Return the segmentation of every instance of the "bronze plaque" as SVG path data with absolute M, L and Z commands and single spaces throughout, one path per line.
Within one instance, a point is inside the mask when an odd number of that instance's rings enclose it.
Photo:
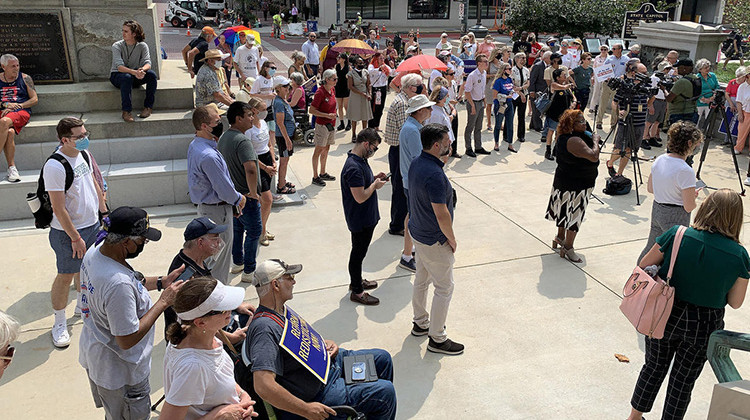
M 21 71 L 31 76 L 35 83 L 50 83 L 73 82 L 73 78 L 61 10 L 53 12 L 0 12 L 0 54 L 12 54 L 19 58 Z

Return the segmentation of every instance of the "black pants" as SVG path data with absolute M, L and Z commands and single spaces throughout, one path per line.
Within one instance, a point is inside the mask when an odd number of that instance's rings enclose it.
M 724 309 L 707 308 L 676 300 L 666 326 L 664 339 L 645 339 L 646 346 L 645 361 L 640 373 L 631 401 L 632 408 L 642 412 L 650 412 L 660 387 L 668 372 L 672 361 L 673 365 L 671 371 L 661 420 L 683 419 L 689 403 L 694 385 L 702 370 L 707 358 L 707 350 L 709 337 L 712 332 L 723 328 Z
M 391 173 L 391 184 L 392 188 L 391 207 L 390 211 L 391 217 L 389 228 L 390 232 L 398 232 L 404 230 L 404 223 L 407 213 L 407 206 L 406 197 L 404 193 L 403 182 L 402 176 L 400 172 L 400 163 L 399 146 L 390 146 L 388 153 L 389 169 Z
M 543 127 L 543 123 L 542 116 L 538 109 L 536 108 L 535 103 L 535 98 L 530 97 L 529 100 L 530 105 L 528 105 L 532 107 L 532 113 L 530 125 L 530 129 L 538 131 L 542 131 Z M 537 93 L 537 98 L 542 93 Z
M 349 260 L 348 267 L 350 278 L 350 287 L 353 293 L 358 294 L 364 291 L 362 283 L 362 264 L 367 252 L 373 236 L 375 225 L 374 225 L 357 232 L 351 232 L 351 239 L 352 247 Z
M 368 125 L 369 128 L 378 128 L 380 124 L 384 108 L 387 91 L 387 86 L 380 87 L 372 87 L 371 107 L 373 112 L 373 119 L 369 120 Z M 376 100 L 379 95 L 380 97 L 380 105 L 376 104 Z
M 458 153 L 457 149 L 458 131 L 458 127 L 459 123 L 458 114 L 453 118 L 451 125 L 452 132 L 454 137 L 454 140 L 452 144 L 452 149 L 453 153 Z
M 588 102 L 590 93 L 590 89 L 576 89 L 574 92 L 578 105 L 578 109 L 579 109 L 583 112 L 585 109 Z
M 520 97 L 519 97 L 512 101 L 514 106 L 517 120 L 517 139 L 525 139 L 526 127 L 525 123 L 526 111 L 527 102 L 523 102 Z M 505 124 L 509 123 L 507 120 Z M 512 125 L 512 121 L 510 122 Z

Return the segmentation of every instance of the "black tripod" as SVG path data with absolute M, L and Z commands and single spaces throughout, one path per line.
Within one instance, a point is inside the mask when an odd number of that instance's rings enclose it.
M 640 201 L 638 185 L 643 183 L 637 150 L 637 147 L 640 143 L 641 139 L 637 139 L 633 127 L 632 116 L 630 110 L 632 104 L 623 102 L 622 104 L 626 106 L 625 118 L 618 118 L 617 126 L 616 130 L 611 130 L 601 144 L 600 147 L 603 147 L 612 134 L 622 129 L 626 130 L 624 136 L 623 149 L 621 149 L 620 154 L 621 158 L 625 156 L 627 148 L 630 150 L 630 154 L 629 158 L 633 164 L 634 176 L 633 184 L 635 185 L 636 197 L 637 205 L 640 205 Z
M 745 196 L 745 190 L 741 175 L 735 151 L 734 152 L 735 143 L 732 139 L 730 122 L 726 121 L 725 103 L 710 103 L 710 110 L 708 115 L 705 120 L 704 138 L 704 142 L 701 153 L 700 160 L 696 174 L 696 178 L 698 181 L 696 186 L 716 190 L 717 188 L 707 186 L 704 181 L 701 180 L 700 175 L 701 169 L 706 156 L 717 121 L 725 124 L 726 129 L 725 142 L 729 144 L 731 148 L 731 153 L 735 171 L 738 177 L 740 188 L 740 195 Z M 747 171 L 750 173 L 750 163 Z

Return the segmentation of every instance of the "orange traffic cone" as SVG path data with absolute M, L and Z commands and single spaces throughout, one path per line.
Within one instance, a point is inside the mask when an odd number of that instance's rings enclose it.
M 387 32 L 386 27 L 387 26 L 383 25 L 381 31 L 382 32 Z
M 162 21 L 160 24 L 160 27 L 164 28 L 162 27 L 164 27 L 164 23 Z
M 276 30 L 272 29 L 271 36 L 271 38 L 274 38 L 275 36 L 275 31 Z
M 187 31 L 186 36 L 191 36 L 190 29 L 191 26 L 189 21 L 188 20 L 187 27 L 188 28 Z
M 280 39 L 283 40 L 285 40 L 285 36 L 282 30 L 280 34 Z

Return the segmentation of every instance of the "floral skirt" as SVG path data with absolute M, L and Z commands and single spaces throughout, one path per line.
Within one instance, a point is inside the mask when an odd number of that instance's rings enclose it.
M 557 227 L 563 228 L 567 230 L 578 231 L 585 215 L 585 211 L 594 188 L 592 187 L 584 190 L 572 191 L 563 191 L 553 188 L 551 194 L 546 213 L 545 218 L 555 222 Z

